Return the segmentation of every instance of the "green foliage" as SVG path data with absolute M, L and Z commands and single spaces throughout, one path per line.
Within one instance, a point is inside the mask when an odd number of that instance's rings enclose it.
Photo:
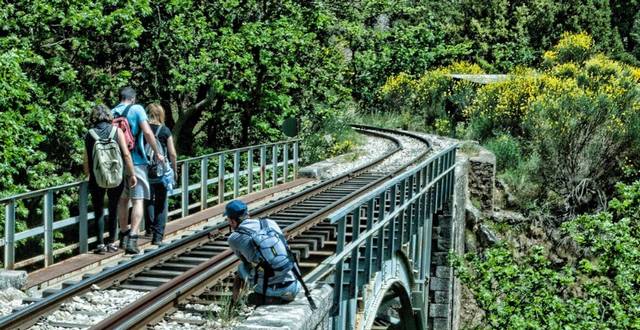
M 366 125 L 389 128 L 395 128 L 414 131 L 426 131 L 430 128 L 424 126 L 423 122 L 415 119 L 415 115 L 408 111 L 406 111 L 398 114 L 391 112 L 376 112 L 367 114 L 363 113 L 358 114 L 354 120 L 358 123 Z
M 451 42 L 448 38 L 448 27 L 438 11 L 432 9 L 429 1 L 401 1 L 378 0 L 357 0 L 341 3 L 331 2 L 332 14 L 336 16 L 331 32 L 335 33 L 337 44 L 341 46 L 348 61 L 348 75 L 353 96 L 364 111 L 372 111 L 378 108 L 378 90 L 389 75 L 404 72 L 411 74 L 422 73 L 434 64 L 447 63 L 470 52 L 468 41 Z
M 485 146 L 495 154 L 496 158 L 496 166 L 498 171 L 501 172 L 506 169 L 511 169 L 517 167 L 521 160 L 522 154 L 520 143 L 514 138 L 507 134 L 502 134 L 487 141 Z
M 577 33 L 585 32 L 597 38 L 594 42 L 595 48 L 600 51 L 604 51 L 617 58 L 625 58 L 635 61 L 627 52 L 637 52 L 638 47 L 632 36 L 634 21 L 640 8 L 638 1 L 608 1 L 604 0 L 586 1 L 563 1 L 543 0 L 529 1 L 513 0 L 509 1 L 499 0 L 479 1 L 472 0 L 442 1 L 432 6 L 447 23 L 450 42 L 469 41 L 471 44 L 469 58 L 478 63 L 486 70 L 497 72 L 510 71 L 519 66 L 540 64 L 541 54 L 556 42 L 565 31 Z
M 316 162 L 328 157 L 332 157 L 342 153 L 352 151 L 359 141 L 356 134 L 349 125 L 350 120 L 335 115 L 327 114 L 322 123 L 321 129 L 315 130 L 307 130 L 310 134 L 304 135 L 302 143 L 302 157 L 304 163 L 309 163 Z M 303 125 L 312 125 L 307 120 Z
M 389 77 L 380 90 L 380 95 L 385 112 L 396 114 L 412 113 L 421 117 L 425 128 L 442 135 L 450 135 L 455 134 L 453 122 L 462 119 L 461 111 L 473 101 L 477 87 L 473 83 L 466 80 L 453 79 L 447 75 L 454 73 L 473 74 L 479 74 L 483 73 L 482 69 L 477 65 L 464 62 L 455 62 L 450 65 L 442 68 L 427 72 L 415 79 L 405 73 Z
M 517 164 L 513 167 L 504 169 L 503 172 L 498 174 L 498 177 L 510 187 L 511 192 L 514 196 L 513 202 L 518 209 L 529 211 L 534 210 L 546 202 L 544 187 L 539 178 L 538 174 L 538 170 L 542 165 L 540 162 L 540 156 L 533 154 L 526 157 L 522 156 Z
M 554 49 L 545 55 L 546 70 L 541 72 L 526 70 L 514 73 L 509 80 L 483 86 L 477 90 L 477 97 L 469 108 L 465 109 L 465 114 L 469 121 L 469 133 L 471 137 L 488 143 L 495 149 L 497 140 L 505 133 L 528 142 L 523 150 L 526 155 L 535 155 L 540 158 L 539 167 L 534 170 L 538 182 L 554 192 L 564 197 L 571 208 L 594 204 L 594 198 L 583 194 L 584 188 L 605 193 L 611 190 L 611 182 L 622 177 L 625 169 L 634 168 L 638 153 L 638 132 L 640 120 L 640 89 L 637 68 L 617 62 L 593 51 L 590 36 L 566 34 Z
M 505 246 L 488 249 L 482 258 L 475 255 L 468 255 L 463 258 L 454 258 L 454 262 L 461 278 L 472 291 L 477 302 L 486 314 L 485 327 L 494 329 L 513 328 L 537 329 L 542 328 L 603 329 L 640 328 L 640 310 L 633 307 L 640 305 L 640 295 L 637 289 L 640 284 L 640 279 L 637 275 L 640 270 L 640 180 L 630 185 L 618 184 L 617 188 L 619 196 L 610 202 L 610 211 L 591 215 L 584 215 L 564 224 L 564 230 L 586 254 L 574 264 L 558 268 L 552 266 L 542 247 L 534 247 L 522 257 L 517 257 Z

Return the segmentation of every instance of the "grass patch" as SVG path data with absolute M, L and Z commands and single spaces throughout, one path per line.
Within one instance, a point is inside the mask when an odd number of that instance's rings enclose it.
M 477 156 L 480 152 L 481 148 L 480 147 L 477 143 L 469 141 L 465 141 L 460 145 L 459 150 L 462 153 L 468 156 L 468 157 L 472 157 Z
M 248 296 L 251 292 L 250 288 L 246 285 L 241 289 L 238 300 L 236 304 L 231 304 L 232 297 L 232 293 L 229 286 L 222 285 L 215 288 L 213 291 L 221 291 L 225 293 L 221 298 L 218 306 L 220 308 L 208 310 L 205 314 L 205 318 L 211 323 L 225 327 L 230 327 L 236 325 L 238 322 L 246 317 L 247 301 Z

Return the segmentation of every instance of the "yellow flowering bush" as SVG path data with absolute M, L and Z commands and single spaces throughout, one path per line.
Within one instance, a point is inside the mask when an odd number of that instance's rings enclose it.
M 507 80 L 481 85 L 465 80 L 451 79 L 451 73 L 483 74 L 479 66 L 465 62 L 457 62 L 447 67 L 435 69 L 415 78 L 404 74 L 391 77 L 379 92 L 387 100 L 388 110 L 419 115 L 424 122 L 423 126 L 441 135 L 453 134 L 479 140 L 490 145 L 501 153 L 501 168 L 515 170 L 522 161 L 536 165 L 527 167 L 528 177 L 537 178 L 537 184 L 547 186 L 557 196 L 562 196 L 573 205 L 580 204 L 574 192 L 588 180 L 595 190 L 607 190 L 608 178 L 624 175 L 640 165 L 640 101 L 640 69 L 617 61 L 595 52 L 593 39 L 585 33 L 565 33 L 557 45 L 543 55 L 543 66 L 537 69 L 518 67 L 513 70 Z M 540 161 L 529 162 L 532 156 Z
M 415 97 L 416 83 L 412 76 L 405 73 L 401 73 L 397 75 L 389 77 L 386 82 L 382 87 L 380 91 L 383 103 L 388 110 L 399 112 L 413 111 L 412 107 L 414 102 Z
M 544 63 L 548 65 L 552 65 L 564 63 L 570 61 L 575 61 L 582 62 L 594 54 L 594 42 L 592 37 L 584 32 L 578 33 L 573 33 L 565 32 L 562 37 L 554 48 L 544 53 L 543 58 Z
M 527 142 L 524 152 L 540 157 L 540 166 L 536 171 L 543 184 L 567 199 L 569 205 L 575 206 L 583 202 L 574 193 L 588 181 L 595 190 L 607 190 L 609 178 L 623 173 L 623 159 L 638 159 L 640 136 L 640 91 L 637 68 L 613 60 L 602 54 L 594 54 L 592 50 L 593 41 L 587 34 L 566 34 L 554 49 L 544 55 L 546 67 L 543 71 L 521 70 L 512 74 L 511 78 L 503 82 L 486 85 L 479 89 L 472 105 L 464 111 L 465 118 L 469 123 L 469 136 L 482 141 L 494 141 L 494 137 L 505 133 Z M 630 164 L 624 163 L 627 169 Z
M 483 74 L 479 66 L 465 62 L 457 62 L 449 66 L 429 71 L 417 78 L 402 74 L 390 78 L 379 92 L 386 101 L 388 110 L 419 115 L 425 127 L 443 135 L 453 134 L 460 136 L 460 128 L 466 127 L 465 137 L 490 143 L 510 163 L 499 165 L 503 168 L 519 168 L 518 163 L 535 156 L 539 160 L 529 174 L 540 180 L 537 184 L 548 186 L 553 193 L 563 197 L 573 205 L 580 204 L 574 192 L 588 180 L 594 190 L 608 190 L 608 178 L 625 174 L 628 168 L 638 168 L 640 151 L 640 69 L 617 61 L 595 51 L 593 38 L 585 33 L 565 33 L 557 45 L 543 55 L 543 66 L 537 69 L 518 67 L 511 72 L 509 78 L 499 82 L 481 85 L 465 80 L 452 79 L 449 75 L 455 73 Z
M 450 131 L 452 121 L 462 120 L 462 115 L 460 110 L 470 104 L 474 97 L 477 85 L 469 81 L 452 79 L 448 74 L 482 74 L 483 70 L 478 65 L 465 62 L 455 62 L 448 66 L 429 71 L 418 77 L 414 78 L 405 73 L 401 73 L 390 77 L 382 87 L 379 93 L 386 111 L 404 113 L 408 112 L 421 117 L 425 127 L 440 130 L 444 129 L 443 123 L 447 122 L 447 131 Z

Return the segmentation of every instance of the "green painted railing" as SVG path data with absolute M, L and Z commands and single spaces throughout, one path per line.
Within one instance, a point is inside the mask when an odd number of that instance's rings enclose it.
M 7 197 L 0 200 L 5 209 L 4 238 L 0 240 L 0 247 L 4 250 L 2 263 L 5 269 L 20 268 L 43 261 L 45 267 L 52 265 L 56 255 L 71 252 L 86 253 L 90 243 L 95 242 L 96 237 L 89 237 L 89 224 L 94 218 L 94 213 L 89 209 L 88 181 L 81 181 Z M 168 196 L 180 196 L 179 203 L 173 200 L 170 204 L 169 215 L 184 217 L 195 211 L 202 210 L 236 197 L 264 189 L 296 178 L 299 164 L 299 139 L 253 146 L 209 154 L 177 161 L 180 169 L 179 187 L 173 189 Z M 16 261 L 16 249 L 19 241 L 43 235 L 43 253 L 24 260 Z M 16 229 L 17 211 L 26 202 L 30 202 L 31 208 L 25 211 L 37 213 L 42 221 L 40 226 L 20 231 Z M 76 215 L 62 219 L 55 219 L 56 200 L 64 197 L 77 199 L 77 205 L 73 205 Z M 63 247 L 54 250 L 54 230 L 71 229 L 77 225 L 77 242 L 67 244 Z M 109 212 L 105 209 L 105 216 Z
M 433 215 L 442 208 L 444 203 L 450 200 L 454 190 L 456 146 L 452 146 L 432 156 L 415 167 L 393 179 L 387 184 L 366 194 L 366 195 L 336 211 L 328 217 L 331 223 L 338 225 L 336 254 L 323 261 L 320 265 L 304 278 L 310 283 L 331 276 L 326 281 L 334 283 L 334 309 L 332 314 L 334 329 L 354 329 L 356 320 L 357 299 L 362 297 L 363 286 L 371 281 L 376 272 L 381 271 L 385 261 L 389 260 L 404 245 L 408 243 L 408 256 L 413 265 L 413 270 L 420 285 L 427 283 L 431 261 L 432 223 Z

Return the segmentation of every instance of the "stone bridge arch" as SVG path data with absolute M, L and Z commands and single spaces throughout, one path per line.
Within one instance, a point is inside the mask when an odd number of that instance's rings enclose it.
M 377 272 L 372 280 L 364 290 L 363 299 L 364 308 L 356 320 L 356 329 L 372 329 L 376 323 L 383 323 L 397 325 L 399 329 L 420 329 L 413 311 L 412 293 L 415 287 L 415 279 L 409 259 L 403 251 L 396 251 L 392 258 L 386 261 L 381 271 Z M 387 322 L 380 317 L 384 315 L 388 316 Z

